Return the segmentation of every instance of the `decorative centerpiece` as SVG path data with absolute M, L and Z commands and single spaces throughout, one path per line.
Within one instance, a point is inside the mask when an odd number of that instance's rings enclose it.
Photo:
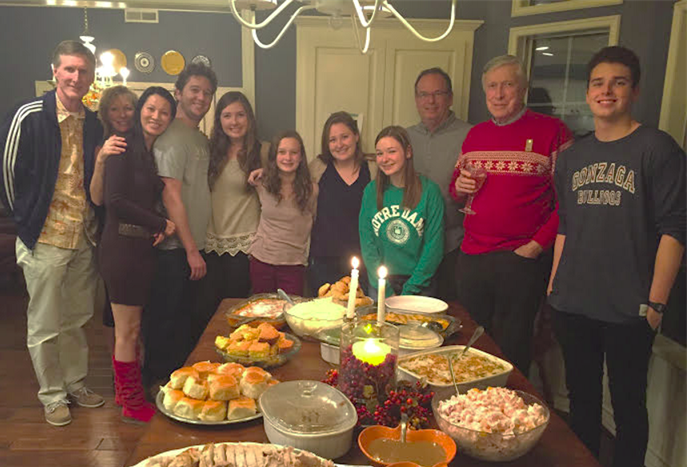
M 345 324 L 341 329 L 340 346 L 340 370 L 337 388 L 352 400 L 363 400 L 368 408 L 372 409 L 379 403 L 385 400 L 388 392 L 388 388 L 392 388 L 395 382 L 396 365 L 398 353 L 399 331 L 395 326 L 386 323 L 372 322 L 359 324 L 354 322 Z
M 340 344 L 340 375 L 337 388 L 353 401 L 360 401 L 371 410 L 379 403 L 385 401 L 388 390 L 395 384 L 396 363 L 398 355 L 399 341 L 400 334 L 398 328 L 385 322 L 384 307 L 386 267 L 381 266 L 378 273 L 379 281 L 378 317 L 377 322 L 360 323 L 355 321 L 348 321 L 341 327 Z

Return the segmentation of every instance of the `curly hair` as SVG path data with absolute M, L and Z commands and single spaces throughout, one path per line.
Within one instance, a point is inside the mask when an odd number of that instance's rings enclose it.
M 383 138 L 390 137 L 396 140 L 403 149 L 404 155 L 411 150 L 411 157 L 405 160 L 403 171 L 404 177 L 404 182 L 402 206 L 409 209 L 414 209 L 419 202 L 422 196 L 422 183 L 417 173 L 414 168 L 412 156 L 412 148 L 409 135 L 403 127 L 397 126 L 387 126 L 376 136 L 375 145 Z M 383 201 L 384 193 L 390 182 L 390 178 L 380 169 L 377 174 L 376 180 L 377 188 L 377 205 L 379 211 L 383 208 Z
M 293 138 L 299 143 L 301 151 L 301 159 L 297 168 L 293 188 L 295 195 L 297 205 L 303 214 L 307 211 L 313 192 L 313 185 L 307 163 L 307 159 L 302 138 L 295 130 L 285 130 L 276 135 L 272 142 L 269 153 L 267 164 L 264 171 L 263 178 L 263 185 L 268 192 L 277 198 L 278 202 L 282 201 L 283 196 L 281 191 L 282 187 L 282 182 L 279 169 L 276 162 L 279 146 L 282 140 L 288 138 Z
M 122 85 L 118 85 L 106 89 L 102 94 L 99 101 L 98 116 L 102 123 L 104 130 L 103 140 L 107 139 L 113 133 L 113 129 L 108 117 L 108 110 L 116 98 L 120 96 L 125 96 L 129 99 L 131 104 L 134 109 L 136 108 L 138 99 L 134 92 Z
M 344 111 L 340 111 L 331 114 L 325 123 L 322 134 L 321 143 L 321 154 L 317 157 L 325 163 L 328 163 L 332 161 L 333 157 L 329 148 L 329 139 L 332 126 L 336 124 L 344 124 L 358 139 L 356 145 L 354 159 L 356 164 L 361 165 L 364 159 L 364 154 L 362 150 L 362 144 L 359 130 L 356 122 L 350 114 Z
M 252 171 L 261 167 L 261 144 L 258 139 L 257 124 L 252 106 L 244 94 L 237 91 L 232 91 L 224 94 L 218 102 L 215 109 L 214 122 L 210 140 L 210 159 L 208 175 L 208 180 L 211 191 L 219 176 L 228 162 L 227 154 L 232 144 L 231 140 L 223 130 L 221 122 L 221 115 L 226 107 L 236 102 L 240 103 L 246 113 L 248 124 L 242 147 L 239 151 L 238 158 L 239 165 L 246 175 L 246 189 L 251 188 L 247 181 Z

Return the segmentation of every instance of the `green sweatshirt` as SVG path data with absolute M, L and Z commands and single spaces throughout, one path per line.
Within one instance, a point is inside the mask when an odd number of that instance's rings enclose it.
M 364 191 L 359 220 L 360 243 L 363 258 L 371 285 L 376 288 L 378 283 L 377 269 L 382 265 L 387 267 L 389 275 L 410 275 L 401 293 L 407 295 L 418 294 L 429 285 L 432 278 L 443 257 L 444 231 L 444 202 L 438 185 L 420 174 L 420 179 L 423 187 L 421 199 L 415 209 L 411 210 L 402 207 L 403 189 L 389 185 L 384 194 L 383 208 L 378 211 L 376 197 L 376 180 L 369 183 Z M 391 295 L 392 291 L 391 287 L 387 287 L 387 295 Z

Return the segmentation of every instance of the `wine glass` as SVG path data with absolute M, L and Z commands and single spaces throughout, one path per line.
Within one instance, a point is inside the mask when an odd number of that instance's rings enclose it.
M 476 183 L 476 191 L 469 195 L 468 199 L 464 208 L 460 209 L 460 211 L 467 215 L 473 215 L 477 213 L 471 208 L 472 201 L 478 190 L 480 190 L 484 183 L 486 179 L 487 175 L 487 171 L 483 167 L 470 164 L 466 165 L 466 170 L 470 172 L 470 176 Z

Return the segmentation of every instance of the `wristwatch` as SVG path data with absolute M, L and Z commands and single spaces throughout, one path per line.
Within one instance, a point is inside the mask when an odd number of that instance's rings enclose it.
M 650 307 L 658 313 L 663 314 L 667 307 L 666 304 L 656 302 L 648 301 L 648 306 Z

